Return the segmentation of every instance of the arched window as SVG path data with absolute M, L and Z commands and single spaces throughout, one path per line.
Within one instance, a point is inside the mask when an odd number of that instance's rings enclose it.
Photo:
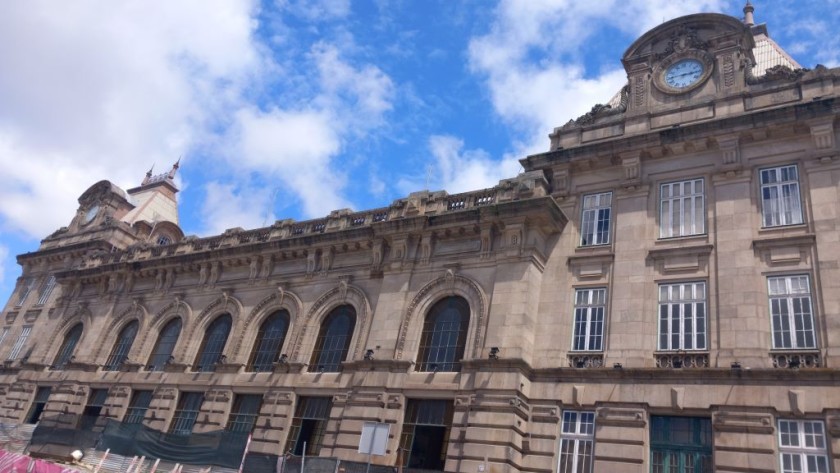
M 195 371 L 208 372 L 214 371 L 217 363 L 221 360 L 226 343 L 232 324 L 232 320 L 230 314 L 224 314 L 212 322 L 208 327 L 198 355 L 195 362 Z
M 460 371 L 460 361 L 463 357 L 466 341 L 470 310 L 468 302 L 462 297 L 452 296 L 438 301 L 429 311 L 425 320 L 417 363 L 417 371 Z
M 82 324 L 78 323 L 67 332 L 65 336 L 62 344 L 54 361 L 52 368 L 58 370 L 63 369 L 68 362 L 73 358 L 73 354 L 77 344 L 82 334 L 83 328 Z
M 349 305 L 343 305 L 334 309 L 323 321 L 321 327 L 309 367 L 310 371 L 335 372 L 340 371 L 340 364 L 346 357 L 354 330 L 356 317 L 355 309 Z
M 289 314 L 284 310 L 273 313 L 261 324 L 250 360 L 248 365 L 250 371 L 264 372 L 271 371 L 282 347 L 289 325 Z
M 105 364 L 104 370 L 109 371 L 114 371 L 119 370 L 124 361 L 128 358 L 128 355 L 137 333 L 139 325 L 138 321 L 134 320 L 125 327 L 121 331 L 117 340 Z
M 182 326 L 182 322 L 180 318 L 175 318 L 167 323 L 161 331 L 157 341 L 148 362 L 148 369 L 151 371 L 162 371 L 165 365 L 169 363 L 176 344 L 178 340 Z

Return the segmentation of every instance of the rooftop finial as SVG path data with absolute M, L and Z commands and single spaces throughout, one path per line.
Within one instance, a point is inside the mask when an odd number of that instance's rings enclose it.
M 174 179 L 176 171 L 179 169 L 179 165 L 181 157 L 179 156 L 178 160 L 173 164 L 172 168 L 169 172 L 167 177 L 170 179 Z
M 143 185 L 147 184 L 150 180 L 152 176 L 154 167 L 154 163 L 151 168 L 147 172 L 144 179 L 141 184 L 142 185 Z
M 747 0 L 746 4 L 743 9 L 744 15 L 744 24 L 751 27 L 755 25 L 753 13 L 754 13 L 754 8 L 750 1 Z

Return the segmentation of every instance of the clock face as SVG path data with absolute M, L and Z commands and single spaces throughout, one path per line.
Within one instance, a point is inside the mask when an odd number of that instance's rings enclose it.
M 664 82 L 669 86 L 676 89 L 684 89 L 696 83 L 703 75 L 704 71 L 704 67 L 702 63 L 695 59 L 682 59 L 669 66 L 664 73 Z
M 88 210 L 85 215 L 85 219 L 84 223 L 89 223 L 94 219 L 97 214 L 99 210 L 99 205 L 95 205 L 88 209 Z

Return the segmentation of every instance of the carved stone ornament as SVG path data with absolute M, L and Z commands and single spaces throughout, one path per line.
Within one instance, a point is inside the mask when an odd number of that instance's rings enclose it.
M 667 45 L 663 51 L 655 56 L 658 59 L 676 54 L 684 53 L 689 50 L 707 50 L 708 44 L 701 40 L 695 29 L 687 26 L 680 26 L 673 31 Z
M 790 67 L 782 65 L 776 65 L 766 70 L 763 75 L 755 76 L 753 72 L 754 64 L 748 64 L 746 68 L 746 82 L 751 85 L 768 82 L 781 81 L 794 82 L 801 78 L 804 73 L 810 70 L 806 68 L 792 69 Z

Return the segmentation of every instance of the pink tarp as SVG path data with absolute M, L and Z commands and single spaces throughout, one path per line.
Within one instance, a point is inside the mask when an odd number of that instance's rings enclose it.
M 0 449 L 0 472 L 7 473 L 77 473 L 77 470 L 65 467 L 64 466 L 33 458 L 23 454 L 8 452 L 4 450 Z

